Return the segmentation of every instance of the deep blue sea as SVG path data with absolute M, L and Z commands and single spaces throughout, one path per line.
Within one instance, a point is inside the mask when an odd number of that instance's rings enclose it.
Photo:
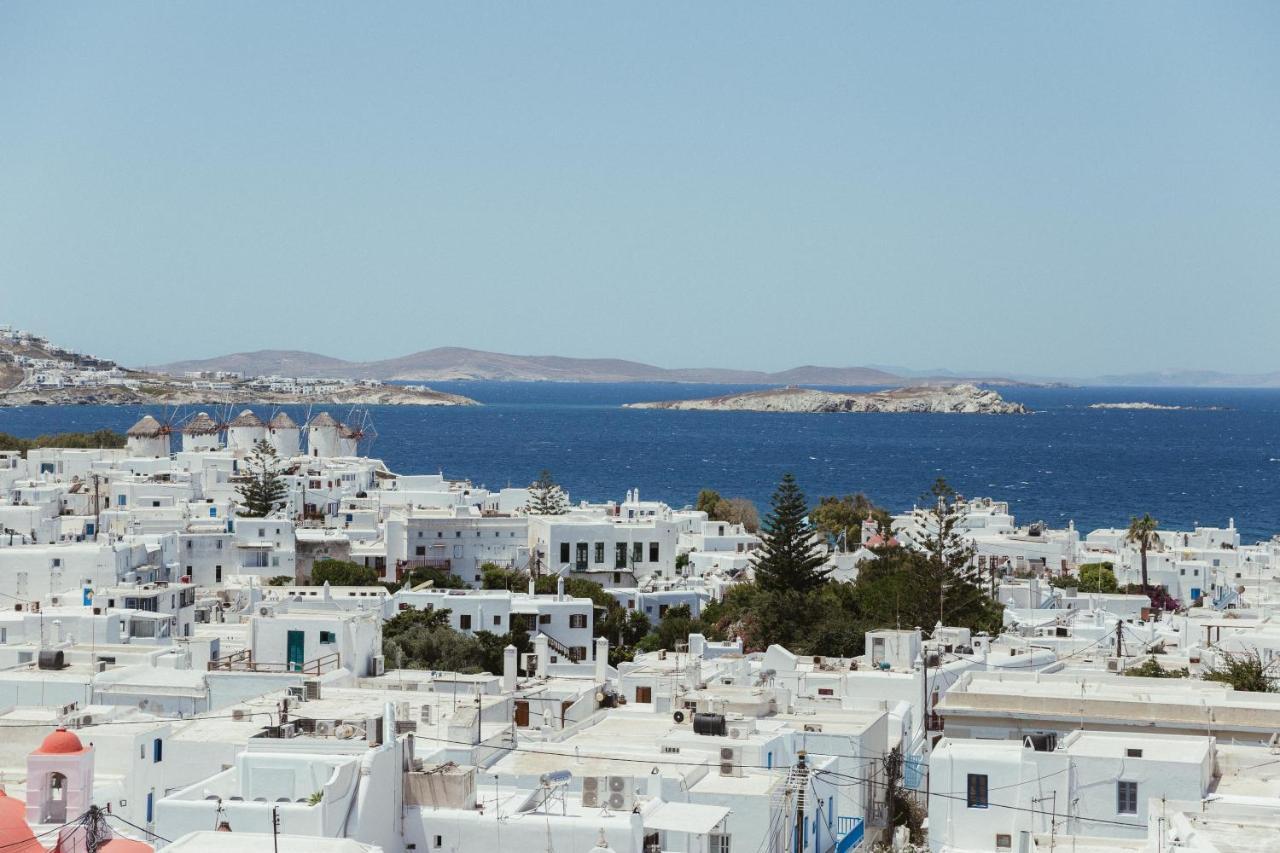
M 525 485 L 545 467 L 578 499 L 621 498 L 628 487 L 680 507 L 693 501 L 702 486 L 765 504 L 782 473 L 792 471 L 812 501 L 821 495 L 862 491 L 893 510 L 908 509 L 937 476 L 945 476 L 962 494 L 1007 500 L 1021 522 L 1041 520 L 1060 527 L 1072 518 L 1082 530 L 1125 524 L 1132 513 L 1151 512 L 1166 527 L 1224 523 L 1232 516 L 1247 542 L 1280 533 L 1280 390 L 1085 388 L 1062 389 L 1010 388 L 1000 393 L 1037 411 L 1033 416 L 883 415 L 870 414 L 822 415 L 624 410 L 621 403 L 730 393 L 746 387 L 640 383 L 609 384 L 458 382 L 432 385 L 478 399 L 484 407 L 373 407 L 369 413 L 377 435 L 363 452 L 383 458 L 393 470 L 406 473 L 438 472 L 489 486 Z M 144 410 L 136 407 L 0 407 L 0 431 L 26 436 L 58 431 L 129 427 Z M 1142 401 L 1223 410 L 1127 411 L 1088 409 L 1092 402 Z M 284 407 L 301 422 L 305 407 Z M 351 412 L 330 406 L 335 417 L 348 418 Z

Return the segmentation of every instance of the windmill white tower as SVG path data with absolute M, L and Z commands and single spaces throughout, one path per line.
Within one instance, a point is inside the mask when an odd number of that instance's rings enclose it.
M 220 434 L 222 429 L 218 423 L 203 410 L 186 422 L 181 429 L 182 435 L 182 451 L 216 450 L 221 448 Z
M 341 450 L 340 435 L 343 429 L 341 424 L 325 411 L 310 419 L 307 425 L 309 454 L 313 457 L 324 458 L 329 458 L 342 455 Z
M 246 409 L 228 423 L 227 428 L 227 448 L 233 451 L 250 452 L 258 441 L 266 439 L 267 435 L 267 425 L 255 414 L 250 410 Z
M 279 457 L 287 459 L 299 455 L 300 451 L 300 440 L 301 432 L 299 427 L 287 413 L 281 411 L 272 417 L 267 427 L 267 440 L 272 445 Z
M 134 456 L 152 458 L 161 458 L 170 456 L 170 430 L 168 426 L 159 422 L 156 418 L 148 414 L 144 416 L 128 430 L 126 434 L 128 451 Z

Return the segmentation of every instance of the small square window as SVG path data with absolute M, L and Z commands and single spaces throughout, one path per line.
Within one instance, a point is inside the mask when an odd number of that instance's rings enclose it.
M 998 850 L 1008 850 L 1012 849 L 1012 838 L 1011 834 L 1000 833 L 996 835 L 995 844 L 995 848 Z
M 1143 750 L 1140 748 L 1126 748 L 1126 757 L 1133 758 L 1143 758 Z

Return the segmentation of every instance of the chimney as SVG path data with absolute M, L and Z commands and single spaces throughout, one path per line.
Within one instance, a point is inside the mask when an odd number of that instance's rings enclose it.
M 545 635 L 539 634 L 534 640 L 534 645 L 536 657 L 536 668 L 535 673 L 537 677 L 543 678 L 547 677 L 550 663 L 550 658 L 548 640 Z
M 509 645 L 504 648 L 502 687 L 504 693 L 509 693 L 515 691 L 517 680 L 517 658 L 518 652 L 515 646 Z
M 531 574 L 528 583 L 528 593 L 531 597 L 536 594 L 536 586 L 535 579 Z
M 699 633 L 688 634 L 688 651 L 691 657 L 700 658 L 704 656 L 706 641 L 705 636 Z
M 564 592 L 565 582 L 563 576 L 558 576 L 557 579 L 556 591 L 557 601 L 564 601 Z
M 609 651 L 609 643 L 606 637 L 597 637 L 595 640 L 594 678 L 597 684 L 603 684 L 607 679 L 607 674 Z

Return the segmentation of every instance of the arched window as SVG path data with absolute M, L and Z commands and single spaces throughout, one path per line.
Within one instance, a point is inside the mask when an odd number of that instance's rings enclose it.
M 57 772 L 52 772 L 49 777 L 48 794 L 50 800 L 61 801 L 65 799 L 66 779 L 65 775 Z

